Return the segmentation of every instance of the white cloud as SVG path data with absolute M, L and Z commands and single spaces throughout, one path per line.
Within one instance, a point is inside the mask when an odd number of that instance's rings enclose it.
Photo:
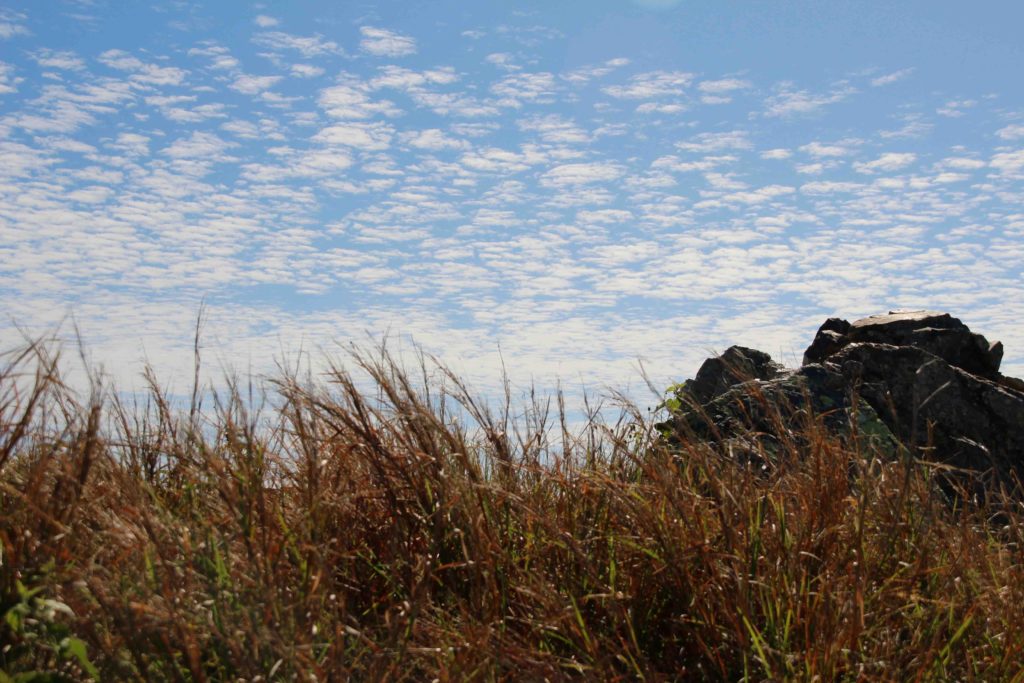
M 249 95 L 257 95 L 269 89 L 284 78 L 283 77 L 274 75 L 260 76 L 241 74 L 230 84 L 230 88 L 241 93 Z
M 32 57 L 41 67 L 75 71 L 79 71 L 85 68 L 85 62 L 73 52 L 69 51 L 57 51 L 46 49 L 41 49 L 32 53 Z
M 100 54 L 97 60 L 107 66 L 118 70 L 133 71 L 143 67 L 143 62 L 137 58 L 122 50 L 116 49 L 110 49 Z
M 102 186 L 88 186 L 70 192 L 67 196 L 73 202 L 88 204 L 98 204 L 105 203 L 114 193 L 113 189 Z
M 325 128 L 312 137 L 313 141 L 328 145 L 341 145 L 368 151 L 378 151 L 388 149 L 395 130 L 389 125 L 382 123 L 347 123 L 345 124 L 336 124 Z
M 417 71 L 393 65 L 389 65 L 379 69 L 377 76 L 360 85 L 362 89 L 369 91 L 388 88 L 407 92 L 417 106 L 428 108 L 442 116 L 452 115 L 470 117 L 493 116 L 499 113 L 498 107 L 493 104 L 485 102 L 463 92 L 455 92 L 441 93 L 430 90 L 430 86 L 453 84 L 459 80 L 459 76 L 452 67 L 446 67 Z
M 197 123 L 208 119 L 227 118 L 225 111 L 225 105 L 218 103 L 209 103 L 186 109 L 187 108 L 174 107 L 163 110 L 164 116 L 170 120 L 180 123 Z
M 197 131 L 187 138 L 181 138 L 177 140 L 163 150 L 164 154 L 176 159 L 208 159 L 215 160 L 220 159 L 225 151 L 238 145 L 226 141 L 211 133 Z
M 417 51 L 415 39 L 384 29 L 365 26 L 360 29 L 363 38 L 359 45 L 364 51 L 377 56 L 399 57 L 413 54 Z
M 492 92 L 499 96 L 506 98 L 514 104 L 520 100 L 531 101 L 546 101 L 550 102 L 557 89 L 555 78 L 551 73 L 543 72 L 539 73 L 516 73 L 508 76 L 492 86 Z
M 879 136 L 885 139 L 920 138 L 924 136 L 931 131 L 933 125 L 923 120 L 920 114 L 913 114 L 902 117 L 904 125 L 896 129 L 879 131 Z
M 748 138 L 747 132 L 739 130 L 717 133 L 708 132 L 699 134 L 687 141 L 677 142 L 675 146 L 683 151 L 699 153 L 707 153 L 728 150 L 743 150 L 750 149 L 752 145 Z
M 5 116 L 2 120 L 3 127 L 16 127 L 28 131 L 70 134 L 84 126 L 96 123 L 99 116 L 110 114 L 117 107 L 133 101 L 136 89 L 131 82 L 122 79 L 102 77 L 90 79 L 84 83 L 72 86 L 60 85 L 46 85 L 41 88 L 39 97 L 30 101 L 19 112 Z
M 637 106 L 636 111 L 642 114 L 663 114 L 667 115 L 678 114 L 684 112 L 689 108 L 684 104 L 674 103 L 645 102 Z
M 489 173 L 517 173 L 527 170 L 532 165 L 542 162 L 545 157 L 529 152 L 519 153 L 505 149 L 490 147 L 463 154 L 460 158 L 460 163 L 465 167 L 471 170 Z
M 602 77 L 611 73 L 616 69 L 628 65 L 631 61 L 626 58 L 613 58 L 597 66 L 582 67 L 568 72 L 561 75 L 561 78 L 575 85 L 582 85 L 594 79 Z
M 323 68 L 306 64 L 293 64 L 290 68 L 292 74 L 300 78 L 313 78 L 322 75 L 325 71 Z
M 81 154 L 94 154 L 98 151 L 95 147 L 79 140 L 68 137 L 59 136 L 55 137 L 37 138 L 36 143 L 49 150 Z
M 816 158 L 831 157 L 840 157 L 849 155 L 853 152 L 846 146 L 842 144 L 827 144 L 814 141 L 813 142 L 803 145 L 798 149 L 803 152 Z
M 500 128 L 500 125 L 496 123 L 457 123 L 451 125 L 450 129 L 457 134 L 472 138 L 484 137 L 490 135 Z
M 5 163 L 0 166 L 0 179 L 10 179 L 30 175 L 35 172 L 41 171 L 58 162 L 57 158 L 47 152 L 14 142 L 0 140 L 0 153 Z M 0 228 L 4 227 L 4 223 L 0 220 Z
M 983 161 L 977 159 L 961 157 L 949 157 L 940 161 L 937 165 L 942 168 L 950 168 L 960 170 L 976 170 L 985 167 L 987 164 Z
M 278 19 L 265 15 L 259 15 L 254 18 L 254 22 L 261 28 L 268 28 L 276 26 L 280 23 Z
M 402 142 L 414 148 L 437 152 L 445 150 L 461 150 L 466 149 L 470 146 L 468 142 L 447 136 L 440 129 L 426 129 L 402 134 Z
M 243 120 L 232 120 L 221 125 L 220 128 L 225 131 L 243 139 L 257 139 L 260 135 L 260 130 L 258 126 L 251 122 Z
M 24 14 L 13 12 L 8 10 L 0 9 L 0 39 L 9 39 L 21 35 L 28 35 L 29 31 L 23 24 L 26 18 Z
M 459 76 L 452 67 L 445 67 L 420 71 L 416 71 L 393 65 L 389 65 L 378 69 L 379 75 L 371 79 L 367 84 L 370 89 L 390 88 L 407 91 L 421 91 L 424 87 L 432 85 L 446 85 L 458 82 Z
M 567 145 L 590 142 L 591 136 L 574 122 L 564 118 L 557 114 L 551 114 L 543 116 L 532 116 L 516 121 L 520 130 L 538 133 L 544 142 Z
M 970 109 L 977 105 L 977 101 L 972 99 L 965 99 L 961 100 L 950 100 L 936 110 L 936 113 L 949 118 L 958 118 L 965 115 L 965 109 Z
M 486 101 L 482 101 L 472 96 L 459 93 L 438 93 L 421 90 L 415 90 L 410 93 L 415 103 L 419 106 L 426 107 L 443 116 L 453 115 L 469 118 L 497 116 L 501 110 L 496 105 Z
M 202 47 L 192 48 L 187 51 L 188 56 L 200 56 L 209 57 L 212 61 L 210 68 L 217 70 L 232 70 L 237 68 L 241 63 L 229 54 L 229 50 L 225 47 L 213 44 L 204 44 Z
M 169 85 L 173 86 L 183 84 L 187 71 L 176 67 L 162 67 L 150 64 L 145 64 L 132 76 L 131 80 L 152 85 Z
M 268 90 L 259 93 L 260 100 L 264 102 L 270 107 L 278 109 L 289 109 L 296 103 L 300 102 L 304 99 L 300 96 L 288 96 Z
M 225 54 L 214 57 L 210 65 L 210 69 L 226 71 L 233 70 L 240 66 L 239 60 L 230 55 Z
M 716 190 L 724 190 L 729 191 L 746 189 L 747 185 L 741 181 L 738 181 L 733 173 L 726 173 L 708 172 L 703 175 L 710 186 Z
M 0 61 L 0 95 L 13 93 L 17 91 L 17 85 L 20 80 L 14 77 L 14 69 L 12 65 Z
M 710 155 L 694 161 L 681 161 L 678 157 L 672 156 L 664 156 L 659 158 L 652 162 L 651 167 L 654 169 L 658 169 L 676 172 L 680 172 L 707 171 L 718 167 L 724 164 L 734 163 L 737 159 L 737 156 L 727 155 Z
M 594 183 L 608 182 L 620 178 L 624 172 L 623 168 L 615 163 L 607 162 L 593 162 L 591 163 L 579 163 L 559 165 L 542 174 L 541 179 L 542 184 L 557 187 L 576 186 Z
M 513 55 L 506 53 L 491 53 L 485 57 L 485 61 L 496 66 L 501 69 L 508 71 L 513 71 L 520 70 L 521 67 L 516 64 Z
M 906 68 L 873 78 L 870 82 L 871 86 L 878 87 L 888 85 L 904 79 L 909 76 L 914 72 L 914 68 Z
M 627 84 L 608 86 L 602 89 L 606 94 L 619 99 L 650 99 L 668 96 L 678 96 L 683 94 L 694 78 L 694 74 L 678 71 L 653 71 L 632 76 Z
M 751 87 L 751 83 L 749 81 L 733 78 L 728 78 L 724 79 L 703 81 L 698 84 L 698 89 L 703 92 L 713 94 L 720 94 L 729 93 L 738 90 L 747 89 Z
M 734 192 L 721 196 L 718 200 L 728 203 L 738 203 L 751 205 L 764 203 L 773 199 L 791 194 L 795 192 L 794 187 L 785 186 L 776 184 L 762 187 L 753 190 Z M 696 206 L 700 207 L 703 202 L 698 202 Z
M 332 117 L 343 119 L 362 119 L 371 118 L 379 115 L 394 116 L 401 112 L 388 100 L 371 100 L 364 91 L 354 85 L 338 85 L 321 90 L 318 100 L 319 105 Z
M 183 104 L 195 102 L 198 98 L 194 95 L 153 95 L 145 97 L 144 102 L 148 105 L 164 109 Z
M 763 151 L 760 156 L 764 159 L 779 160 L 790 158 L 793 154 L 790 150 L 782 148 L 776 148 Z
M 144 135 L 133 133 L 120 133 L 113 144 L 117 148 L 128 154 L 136 156 L 145 156 L 149 154 L 149 146 L 150 138 Z
M 154 64 L 144 63 L 136 57 L 122 50 L 113 49 L 106 51 L 99 56 L 99 61 L 110 68 L 133 73 L 132 80 L 152 85 L 180 85 L 184 81 L 187 71 L 176 67 L 162 67 Z
M 815 113 L 827 105 L 842 101 L 855 92 L 851 87 L 841 87 L 828 93 L 812 93 L 807 90 L 796 90 L 792 83 L 785 82 L 779 85 L 775 93 L 765 101 L 765 117 L 790 117 L 798 115 L 807 115 Z
M 1024 138 L 1024 124 L 1012 124 L 998 130 L 996 134 L 999 138 L 1006 140 L 1015 140 Z
M 257 163 L 244 165 L 242 175 L 249 180 L 265 183 L 275 183 L 289 179 L 304 178 L 311 179 L 328 177 L 335 180 L 353 165 L 353 159 L 345 148 L 333 147 L 332 148 L 297 151 L 288 149 L 281 154 L 280 164 Z
M 306 59 L 329 54 L 341 54 L 341 49 L 337 43 L 325 40 L 320 36 L 312 36 L 306 37 L 296 36 L 282 32 L 276 31 L 256 34 L 252 41 L 258 45 L 272 49 L 281 50 L 287 49 L 299 51 Z
M 1014 151 L 997 153 L 991 159 L 990 166 L 997 169 L 1003 174 L 1010 175 L 1024 170 L 1024 149 Z
M 868 162 L 859 162 L 854 164 L 854 168 L 858 173 L 870 174 L 878 172 L 888 172 L 900 170 L 912 164 L 916 159 L 916 154 L 912 153 L 902 153 L 891 152 L 883 154 L 875 160 Z
M 963 173 L 943 172 L 934 177 L 934 182 L 943 184 L 966 181 L 970 179 L 970 175 Z
M 599 210 L 582 210 L 576 213 L 577 222 L 585 223 L 612 224 L 621 223 L 625 223 L 635 220 L 635 215 L 629 211 L 618 209 L 603 209 Z

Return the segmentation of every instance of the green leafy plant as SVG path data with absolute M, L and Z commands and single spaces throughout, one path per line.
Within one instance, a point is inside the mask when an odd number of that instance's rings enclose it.
M 56 599 L 44 597 L 45 584 L 29 588 L 16 580 L 14 598 L 6 600 L 3 616 L 5 645 L 0 656 L 3 668 L 0 672 L 0 683 L 42 683 L 46 681 L 74 680 L 77 674 L 83 673 L 93 679 L 99 680 L 99 672 L 89 659 L 86 642 L 74 636 L 64 619 L 75 617 L 74 613 L 68 605 Z M 23 667 L 34 668 L 40 661 L 53 663 L 46 671 L 38 670 L 12 673 Z

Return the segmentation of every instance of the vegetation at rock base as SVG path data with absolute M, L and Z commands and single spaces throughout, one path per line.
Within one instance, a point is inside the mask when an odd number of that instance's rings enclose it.
M 662 439 L 649 412 L 622 401 L 620 418 L 607 421 L 596 409 L 583 427 L 571 427 L 559 397 L 486 407 L 453 374 L 428 361 L 408 373 L 385 353 L 352 356 L 353 372 L 337 367 L 314 382 L 283 371 L 262 409 L 237 381 L 220 393 L 196 391 L 190 404 L 176 409 L 152 376 L 149 396 L 128 401 L 96 380 L 92 396 L 80 397 L 61 381 L 59 357 L 39 343 L 4 358 L 0 378 L 0 681 L 623 680 L 1024 680 L 1024 516 L 1011 499 L 987 498 L 983 509 L 944 495 L 932 465 L 884 456 L 854 426 L 839 436 L 814 414 L 779 415 L 772 456 L 755 466 L 706 439 Z

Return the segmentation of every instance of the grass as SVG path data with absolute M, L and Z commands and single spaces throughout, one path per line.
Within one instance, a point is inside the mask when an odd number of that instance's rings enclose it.
M 683 436 L 668 446 L 647 413 L 623 401 L 619 419 L 608 421 L 596 409 L 582 428 L 570 428 L 560 397 L 516 407 L 508 394 L 498 406 L 485 406 L 451 373 L 428 361 L 408 373 L 386 353 L 352 356 L 352 373 L 337 366 L 316 382 L 282 371 L 263 407 L 235 380 L 220 394 L 196 390 L 190 404 L 177 409 L 150 374 L 148 395 L 129 402 L 94 380 L 92 395 L 82 398 L 61 382 L 61 360 L 45 345 L 33 344 L 5 358 L 0 376 L 0 682 L 71 680 L 137 681 L 544 680 L 1024 680 L 1024 520 L 1014 502 L 989 500 L 982 510 L 948 502 L 928 466 L 885 459 L 856 437 L 830 434 L 815 415 L 779 415 L 778 426 L 800 431 L 769 470 L 736 461 L 724 446 Z

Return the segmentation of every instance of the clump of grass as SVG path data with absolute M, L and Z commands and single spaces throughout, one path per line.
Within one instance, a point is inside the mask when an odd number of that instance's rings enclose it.
M 730 456 L 727 446 L 692 438 L 663 439 L 645 412 L 623 401 L 617 420 L 592 409 L 584 427 L 571 429 L 561 397 L 515 405 L 509 391 L 496 408 L 477 400 L 458 377 L 429 361 L 409 373 L 387 353 L 352 356 L 352 371 L 336 366 L 316 382 L 283 371 L 262 405 L 236 380 L 178 410 L 150 374 L 149 395 L 129 401 L 98 387 L 83 401 L 60 380 L 60 361 L 42 344 L 8 356 L 0 373 L 0 681 L 45 674 L 54 679 L 169 681 L 577 679 L 802 680 L 1020 680 L 1024 666 L 1024 523 L 1013 502 L 988 500 L 984 509 L 949 505 L 925 465 L 888 461 L 855 437 L 836 437 L 817 416 L 779 415 L 780 428 L 799 430 L 782 465 L 765 470 Z

